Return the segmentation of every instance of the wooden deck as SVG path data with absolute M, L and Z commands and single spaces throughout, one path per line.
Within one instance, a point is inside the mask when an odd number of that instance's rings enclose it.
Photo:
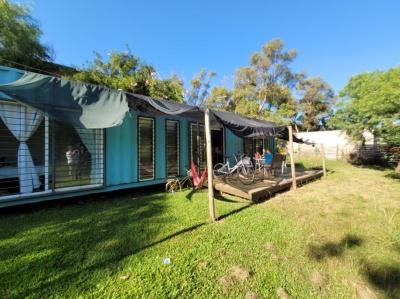
M 240 197 L 251 200 L 259 200 L 271 197 L 273 194 L 286 189 L 290 189 L 292 186 L 291 172 L 289 167 L 287 172 L 282 174 L 277 172 L 273 178 L 263 178 L 262 173 L 256 171 L 254 183 L 247 185 L 245 185 L 240 182 L 235 174 L 222 179 L 214 179 L 213 181 L 214 189 L 222 194 L 224 193 Z M 300 170 L 296 169 L 296 181 L 297 185 L 305 183 L 314 180 L 323 176 L 323 170 Z

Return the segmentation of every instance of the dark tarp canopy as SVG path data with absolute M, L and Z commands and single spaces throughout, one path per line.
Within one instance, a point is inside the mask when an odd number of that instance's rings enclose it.
M 86 128 L 90 129 L 99 128 L 106 128 L 122 124 L 125 115 L 129 110 L 124 92 L 86 83 L 72 81 L 30 72 L 26 72 L 19 80 L 9 84 L 0 85 L 0 91 L 14 99 L 46 115 L 59 121 L 69 123 L 78 128 Z
M 147 114 L 157 116 L 174 115 L 178 115 L 184 117 L 189 118 L 197 122 L 204 122 L 204 112 L 200 109 L 198 107 L 159 99 L 155 99 L 147 96 L 129 93 L 126 93 L 127 98 L 130 108 Z
M 227 127 L 237 136 L 242 138 L 263 137 L 281 137 L 282 132 L 287 128 L 283 126 L 279 126 L 275 123 L 261 120 L 257 119 L 248 118 L 240 115 L 228 112 L 216 111 L 211 111 L 214 115 L 221 124 Z
M 220 111 L 210 110 L 210 120 L 211 126 L 220 125 L 226 127 L 236 135 L 241 138 L 257 138 L 255 137 L 271 138 L 276 137 L 288 140 L 289 136 L 287 127 L 283 126 L 278 126 L 276 123 L 262 120 L 249 118 L 233 113 Z M 179 115 L 193 120 L 202 123 L 204 122 L 204 110 L 194 106 L 158 99 L 154 99 L 150 97 L 141 95 L 127 93 L 127 99 L 131 108 L 138 111 L 152 115 L 158 116 L 173 115 Z M 294 139 L 297 143 L 303 141 L 293 136 Z
M 204 124 L 204 110 L 198 107 L 188 105 L 125 92 L 91 84 L 62 79 L 30 72 L 26 72 L 19 80 L 9 84 L 0 85 L 0 90 L 12 98 L 46 115 L 59 121 L 69 123 L 78 128 L 104 128 L 121 125 L 130 108 L 153 116 L 178 115 Z M 288 139 L 288 132 L 287 128 L 272 122 L 244 117 L 235 113 L 210 110 L 210 122 L 212 126 L 218 125 L 225 126 L 240 138 L 273 137 Z M 294 136 L 295 140 L 302 141 Z

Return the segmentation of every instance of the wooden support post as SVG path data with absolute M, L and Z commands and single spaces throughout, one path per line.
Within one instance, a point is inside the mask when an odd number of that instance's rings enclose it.
M 336 151 L 336 161 L 339 161 L 339 144 L 337 144 Z
M 288 126 L 289 136 L 289 149 L 291 164 L 292 183 L 292 185 L 293 189 L 297 189 L 296 175 L 295 170 L 294 152 L 293 149 L 293 134 L 292 127 L 290 126 Z
M 211 137 L 210 118 L 209 113 L 210 113 L 209 109 L 206 109 L 205 114 L 205 127 L 206 143 L 207 163 L 208 185 L 209 205 L 209 209 L 210 215 L 212 222 L 215 222 L 215 208 L 214 199 L 213 178 L 213 169 L 212 150 Z
M 324 145 L 322 142 L 321 144 L 322 160 L 323 171 L 323 175 L 326 176 L 326 169 L 325 158 Z

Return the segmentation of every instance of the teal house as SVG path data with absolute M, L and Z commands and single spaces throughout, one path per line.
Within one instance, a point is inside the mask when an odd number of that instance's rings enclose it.
M 187 167 L 193 160 L 200 172 L 207 165 L 205 137 L 204 111 L 200 108 L 128 93 L 90 84 L 70 81 L 55 77 L 0 66 L 0 207 L 51 200 L 146 186 L 165 184 L 168 179 L 185 175 Z M 259 148 L 275 148 L 275 137 L 281 137 L 286 133 L 285 128 L 269 122 L 245 118 L 233 113 L 212 111 L 210 120 L 213 155 L 213 162 L 220 161 L 224 156 L 243 152 L 252 157 Z

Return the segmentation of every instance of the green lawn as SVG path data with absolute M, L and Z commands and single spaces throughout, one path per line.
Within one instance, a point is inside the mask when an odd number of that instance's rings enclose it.
M 89 200 L 83 200 L 72 205 L 54 205 L 20 213 L 0 211 L 0 298 L 254 298 L 400 298 L 400 179 L 392 172 L 329 162 L 327 176 L 299 188 L 281 193 L 264 202 L 255 203 L 229 196 L 218 197 L 214 203 L 219 220 L 212 224 L 209 217 L 208 196 L 207 190 L 187 190 L 173 194 L 159 193 L 140 193 Z M 165 263 L 168 257 L 171 263 Z

